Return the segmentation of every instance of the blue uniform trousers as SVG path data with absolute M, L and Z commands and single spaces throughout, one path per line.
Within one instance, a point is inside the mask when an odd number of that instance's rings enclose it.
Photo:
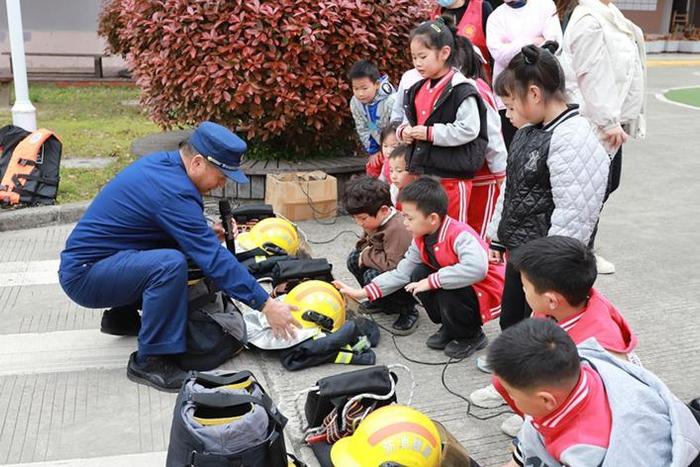
M 174 249 L 155 249 L 146 251 L 128 250 L 120 252 L 91 264 L 84 264 L 69 271 L 61 271 L 59 275 L 62 288 L 71 299 L 80 305 L 89 308 L 107 308 L 130 305 L 142 300 L 142 320 L 138 340 L 138 351 L 141 356 L 183 353 L 186 349 L 187 291 L 187 262 L 183 253 Z

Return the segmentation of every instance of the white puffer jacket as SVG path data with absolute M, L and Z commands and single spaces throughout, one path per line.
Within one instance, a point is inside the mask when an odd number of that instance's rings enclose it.
M 580 104 L 582 115 L 592 122 L 599 136 L 620 124 L 633 137 L 642 139 L 645 135 L 645 121 L 644 116 L 646 71 L 644 42 L 642 30 L 626 18 L 614 4 L 605 5 L 599 0 L 579 0 L 579 5 L 574 9 L 564 34 L 564 40 L 560 60 L 566 76 L 567 91 L 571 101 Z M 611 154 L 618 148 L 606 148 Z

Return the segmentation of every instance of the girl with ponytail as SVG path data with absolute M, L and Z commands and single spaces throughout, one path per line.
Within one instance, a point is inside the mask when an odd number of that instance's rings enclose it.
M 575 238 L 585 244 L 591 235 L 598 219 L 607 183 L 609 159 L 589 122 L 579 114 L 578 106 L 566 104 L 564 72 L 553 54 L 559 46 L 554 42 L 545 42 L 542 47 L 531 45 L 523 47 L 497 79 L 494 88 L 497 95 L 502 98 L 507 107 L 507 115 L 518 129 L 509 148 L 506 172 L 505 188 L 501 193 L 493 220 L 489 226 L 487 235 L 491 240 L 489 258 L 491 263 L 504 263 L 510 252 L 535 239 L 556 235 Z M 500 324 L 502 331 L 528 317 L 532 311 L 527 302 L 520 273 L 507 261 L 501 307 Z M 472 393 L 470 398 L 491 407 L 499 405 L 500 399 L 491 385 Z M 502 429 L 513 437 L 519 430 L 523 420 L 516 415 L 502 423 Z
M 495 91 L 506 103 L 508 116 L 511 120 L 528 122 L 516 132 L 508 154 L 505 189 L 488 233 L 491 240 L 491 261 L 502 262 L 507 253 L 534 239 L 555 235 L 571 237 L 587 243 L 597 222 L 605 193 L 609 167 L 609 159 L 590 123 L 579 114 L 578 105 L 567 105 L 563 70 L 552 52 L 557 50 L 558 44 L 548 41 L 542 48 L 531 45 L 522 48 L 496 80 Z M 531 311 L 526 302 L 519 273 L 507 265 L 500 323 L 502 330 L 527 317 Z
M 448 215 L 462 222 L 467 222 L 468 203 L 474 175 L 484 165 L 486 149 L 488 144 L 487 110 L 473 81 L 465 77 L 459 70 L 474 54 L 473 48 L 467 39 L 458 35 L 451 17 L 442 17 L 436 20 L 424 22 L 410 33 L 410 46 L 414 66 L 422 79 L 407 89 L 403 98 L 404 119 L 397 131 L 397 136 L 401 142 L 412 145 L 408 161 L 408 169 L 411 173 L 437 176 L 449 197 Z

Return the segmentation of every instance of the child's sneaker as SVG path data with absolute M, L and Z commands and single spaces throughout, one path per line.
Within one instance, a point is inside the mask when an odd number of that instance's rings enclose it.
M 395 334 L 400 335 L 410 335 L 417 329 L 418 325 L 418 312 L 415 308 L 411 308 L 411 309 L 400 312 L 398 317 L 392 326 Z
M 598 274 L 615 274 L 615 265 L 601 256 L 596 254 L 595 254 L 597 270 Z
M 441 325 L 439 329 L 427 339 L 426 343 L 427 347 L 437 350 L 444 350 L 447 345 L 452 339 L 449 335 L 445 326 Z
M 452 340 L 445 346 L 444 353 L 449 357 L 453 359 L 463 359 L 468 357 L 478 350 L 485 348 L 488 344 L 488 337 L 481 331 L 477 336 L 470 338 L 461 338 Z
M 481 371 L 485 373 L 490 374 L 493 372 L 486 355 L 482 355 L 477 358 L 476 363 L 477 368 Z
M 492 383 L 487 386 L 473 392 L 469 396 L 469 400 L 475 405 L 482 408 L 490 409 L 500 407 L 506 403 L 502 397 L 495 388 Z
M 504 433 L 513 438 L 517 436 L 521 429 L 524 423 L 524 419 L 520 416 L 515 414 L 506 419 L 501 425 L 501 429 Z

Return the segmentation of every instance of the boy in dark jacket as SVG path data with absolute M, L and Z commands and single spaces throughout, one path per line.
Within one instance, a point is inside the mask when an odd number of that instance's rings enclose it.
M 347 268 L 355 277 L 361 286 L 367 285 L 376 277 L 383 273 L 394 269 L 405 254 L 411 242 L 411 235 L 404 225 L 403 215 L 392 206 L 389 187 L 386 183 L 368 176 L 363 176 L 351 180 L 346 187 L 343 201 L 345 208 L 352 216 L 356 223 L 362 227 L 364 232 L 356 247 L 350 254 L 347 261 Z M 366 308 L 367 311 L 380 310 L 386 313 L 398 313 L 398 317 L 392 326 L 396 333 L 404 335 L 412 333 L 417 326 L 418 314 L 415 308 L 415 301 L 409 293 L 403 291 L 380 300 L 371 308 Z

